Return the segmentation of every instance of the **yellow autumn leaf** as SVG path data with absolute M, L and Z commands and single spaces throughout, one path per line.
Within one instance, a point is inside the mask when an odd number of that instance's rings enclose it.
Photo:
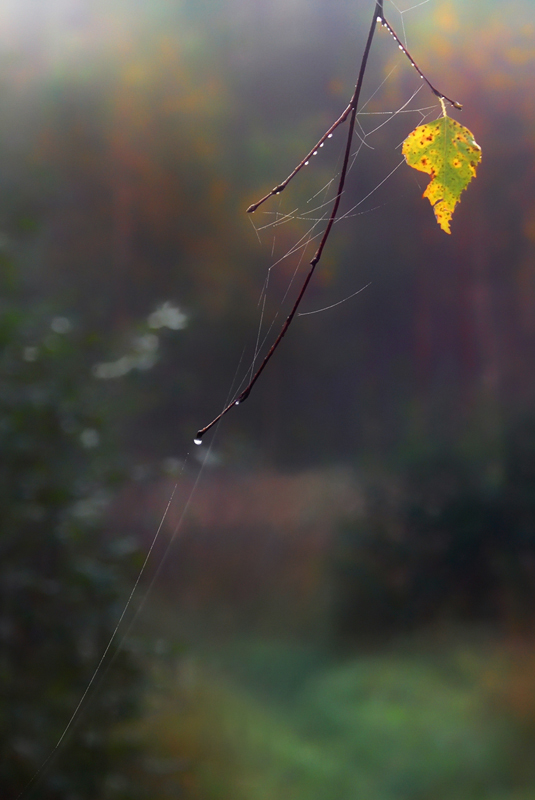
M 423 195 L 428 198 L 433 208 L 438 223 L 445 232 L 450 233 L 450 222 L 455 206 L 460 200 L 460 196 L 476 173 L 476 167 L 481 158 L 481 149 L 470 131 L 448 116 L 442 116 L 439 120 L 417 127 L 403 142 L 402 152 L 407 162 L 413 168 L 431 175 L 431 179 Z

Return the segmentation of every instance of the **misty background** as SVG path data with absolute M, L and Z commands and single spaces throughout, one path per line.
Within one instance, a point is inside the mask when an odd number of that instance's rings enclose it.
M 221 410 L 250 367 L 261 320 L 272 342 L 298 291 L 303 268 L 287 292 L 301 253 L 286 255 L 312 227 L 306 211 L 338 172 L 346 127 L 340 129 L 286 191 L 249 217 L 244 210 L 286 176 L 345 108 L 353 89 L 374 4 L 365 0 L 152 0 L 4 0 L 0 14 L 0 407 L 2 542 L 0 630 L 4 710 L 0 716 L 2 795 L 17 798 L 61 736 L 110 639 L 174 491 L 156 546 L 109 656 L 115 658 L 51 762 L 26 795 L 39 798 L 298 798 L 391 800 L 458 797 L 527 800 L 535 794 L 534 580 L 535 576 L 535 98 L 535 29 L 529 2 L 465 4 L 457 0 L 385 3 L 385 15 L 432 83 L 464 106 L 450 114 L 472 131 L 483 152 L 480 167 L 453 216 L 451 237 L 440 230 L 422 193 L 428 179 L 399 163 L 401 142 L 436 102 L 426 87 L 397 115 L 422 82 L 386 31 L 378 29 L 364 86 L 365 109 L 341 212 L 357 208 L 335 227 L 301 310 L 315 312 L 368 287 L 335 309 L 297 318 L 249 399 L 196 448 L 192 436 Z M 284 226 L 263 228 L 275 213 L 291 214 Z M 151 593 L 129 629 L 130 622 L 150 584 Z

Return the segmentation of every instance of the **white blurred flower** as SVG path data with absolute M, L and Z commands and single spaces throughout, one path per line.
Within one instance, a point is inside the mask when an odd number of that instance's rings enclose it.
M 109 505 L 110 497 L 106 491 L 101 490 L 88 497 L 78 501 L 72 505 L 71 513 L 78 518 L 85 518 L 98 517 L 105 509 Z
M 152 353 L 158 349 L 159 341 L 158 336 L 154 334 L 150 333 L 137 337 L 134 341 L 134 348 L 137 352 L 142 353 Z
M 194 458 L 200 463 L 207 467 L 218 467 L 222 462 L 222 457 L 213 449 L 202 447 L 195 448 L 195 452 L 193 454 Z
M 89 428 L 84 429 L 80 435 L 80 440 L 82 444 L 85 448 L 93 448 L 99 445 L 100 440 L 100 436 L 97 430 Z
M 178 308 L 167 301 L 155 311 L 148 316 L 147 321 L 150 328 L 158 329 L 164 327 L 174 330 L 180 330 L 187 326 L 188 319 L 187 315 Z
M 146 370 L 150 369 L 154 366 L 158 359 L 156 355 L 152 353 L 148 353 L 141 355 L 136 358 L 134 366 L 138 369 L 142 370 Z
M 103 379 L 112 379 L 121 377 L 127 374 L 136 364 L 137 358 L 130 356 L 124 356 L 113 362 L 103 362 L 95 364 L 92 369 L 93 374 L 96 378 Z
M 125 375 L 135 368 L 141 370 L 147 370 L 152 368 L 158 360 L 157 352 L 159 345 L 159 338 L 156 334 L 148 333 L 137 337 L 133 340 L 132 345 L 133 353 L 123 356 L 117 360 L 112 362 L 101 362 L 94 365 L 92 369 L 93 375 L 98 379 L 112 379 L 119 378 Z
M 33 346 L 29 346 L 24 348 L 23 353 L 23 359 L 28 362 L 32 362 L 36 360 L 38 356 L 38 348 Z
M 68 333 L 72 327 L 71 323 L 68 318 L 64 317 L 56 317 L 52 319 L 50 327 L 55 333 L 62 334 Z

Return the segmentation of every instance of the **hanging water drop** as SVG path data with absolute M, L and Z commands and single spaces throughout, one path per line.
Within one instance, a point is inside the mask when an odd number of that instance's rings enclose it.
M 322 142 L 319 146 L 320 148 L 324 146 L 324 142 Z
M 198 437 L 194 438 L 194 444 L 197 445 L 201 445 L 202 443 L 202 439 L 200 436 L 196 436 Z
M 240 399 L 237 399 L 234 404 L 234 405 L 239 406 L 241 401 Z
M 329 133 L 327 138 L 330 138 L 328 139 L 332 138 L 333 134 L 331 133 Z
M 310 163 L 309 162 L 308 160 L 304 162 L 304 166 L 306 166 Z
M 313 152 L 313 156 L 316 156 L 318 151 L 317 150 Z

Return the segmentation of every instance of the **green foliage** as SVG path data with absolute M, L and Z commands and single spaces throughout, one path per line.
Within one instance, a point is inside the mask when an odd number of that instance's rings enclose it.
M 112 456 L 112 406 L 108 384 L 91 378 L 90 365 L 102 351 L 98 337 L 76 329 L 74 322 L 36 303 L 16 280 L 10 260 L 2 256 L 2 286 L 0 308 L 0 550 L 0 690 L 3 700 L 0 716 L 0 795 L 7 798 L 17 797 L 50 754 L 81 697 L 116 624 L 126 593 L 125 579 L 131 580 L 137 552 L 135 542 L 109 534 L 103 527 L 103 513 L 121 479 L 121 467 Z M 130 759 L 130 748 L 116 734 L 117 723 L 130 717 L 136 709 L 141 673 L 136 656 L 123 650 L 117 657 L 100 688 L 33 789 L 31 796 L 48 800 L 135 797 L 135 787 L 126 781 L 120 766 Z
M 456 205 L 460 200 L 461 194 L 476 174 L 476 167 L 481 158 L 481 149 L 468 129 L 444 114 L 439 120 L 417 127 L 404 141 L 402 150 L 407 162 L 411 167 L 431 175 L 431 180 L 422 196 L 429 198 L 438 223 L 445 232 L 451 233 L 450 222 Z
M 423 660 L 399 657 L 383 657 L 363 657 L 331 672 L 308 688 L 306 704 L 313 731 L 328 742 L 331 752 L 341 752 L 347 760 L 358 766 L 361 790 L 369 796 L 381 798 L 450 797 L 472 797 L 485 794 L 501 774 L 502 780 L 508 770 L 503 745 L 503 727 L 490 723 L 485 708 L 485 699 L 461 673 L 450 675 Z M 346 795 L 353 796 L 354 789 L 347 788 Z
M 190 678 L 195 688 L 188 703 L 188 692 L 169 684 L 159 711 L 153 711 L 147 731 L 151 746 L 170 757 L 176 749 L 188 752 L 188 785 L 195 788 L 185 796 L 216 800 L 355 800 L 364 797 L 368 800 L 469 800 L 494 797 L 514 798 L 531 777 L 517 766 L 532 742 L 503 709 L 492 703 L 488 685 L 489 654 L 484 648 L 459 642 L 436 651 L 392 651 L 353 657 L 343 663 L 319 663 L 317 654 L 311 651 L 307 666 L 302 648 L 258 642 L 240 650 L 241 659 L 255 662 L 262 653 L 266 673 L 273 667 L 273 683 L 280 678 L 282 691 L 265 695 L 263 675 L 256 686 L 249 679 L 245 690 L 231 670 L 223 675 L 198 663 Z M 301 678 L 290 697 L 284 692 L 285 679 L 277 667 L 283 660 L 291 664 L 296 656 L 301 665 Z M 250 674 L 257 668 L 246 663 L 242 668 Z M 494 681 L 499 683 L 504 675 L 493 672 Z

